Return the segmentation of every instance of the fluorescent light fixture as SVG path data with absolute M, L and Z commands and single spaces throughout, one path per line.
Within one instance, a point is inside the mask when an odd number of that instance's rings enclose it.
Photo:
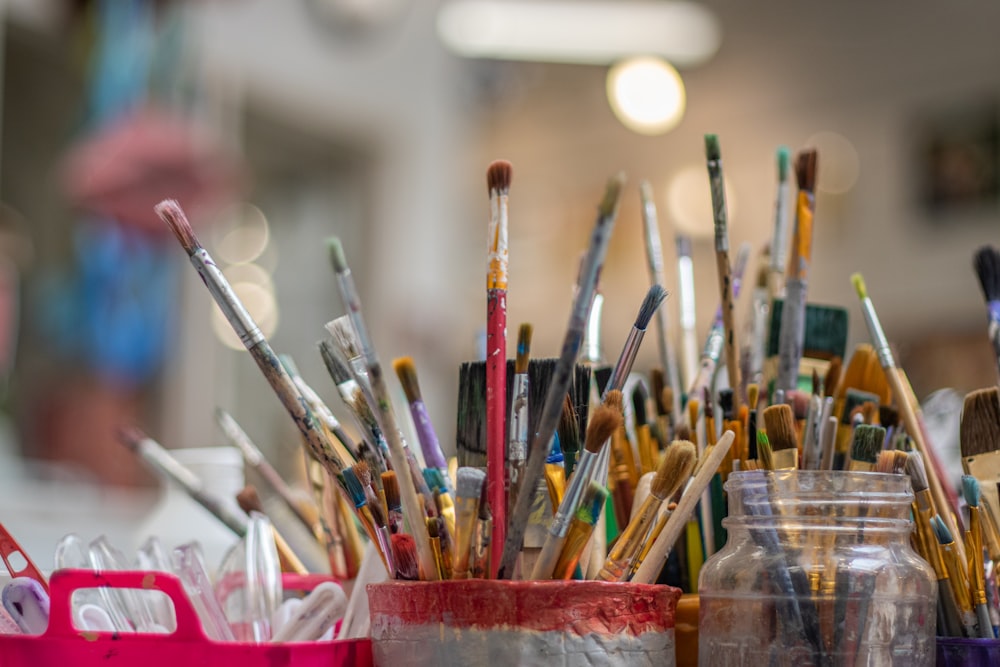
M 638 55 L 660 56 L 678 67 L 693 66 L 708 60 L 718 49 L 720 41 L 719 27 L 712 12 L 698 3 L 675 0 L 649 1 L 489 0 L 455 0 L 443 5 L 438 15 L 437 25 L 439 36 L 447 47 L 465 57 L 597 65 L 608 65 L 622 58 Z
M 628 128 L 640 134 L 657 135 L 673 129 L 683 117 L 685 106 L 685 90 L 680 76 L 670 64 L 659 58 L 649 57 L 639 57 L 619 62 L 609 69 L 606 86 L 610 105 L 617 118 Z

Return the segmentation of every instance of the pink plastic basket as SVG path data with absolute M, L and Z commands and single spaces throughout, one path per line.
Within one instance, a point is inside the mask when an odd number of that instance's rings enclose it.
M 238 642 L 214 642 L 205 635 L 198 617 L 176 577 L 170 574 L 143 572 L 95 572 L 83 570 L 62 570 L 55 573 L 49 582 L 51 600 L 49 625 L 45 634 L 36 637 L 19 635 L 0 636 L 0 667 L 136 667 L 305 667 L 372 666 L 371 642 L 366 640 L 255 645 Z M 71 613 L 71 599 L 73 590 L 106 587 L 162 590 L 171 600 L 176 613 L 176 631 L 170 634 L 127 634 L 91 632 L 74 628 Z M 289 589 L 308 590 L 324 579 L 287 577 L 286 582 Z

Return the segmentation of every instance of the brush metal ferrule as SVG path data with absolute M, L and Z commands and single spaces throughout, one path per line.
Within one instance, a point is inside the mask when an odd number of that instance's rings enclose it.
M 199 247 L 189 256 L 192 264 L 202 279 L 216 303 L 244 345 L 248 350 L 265 341 L 264 335 L 242 303 L 230 284 L 209 254 L 204 248 Z
M 709 359 L 717 364 L 723 352 L 725 341 L 724 328 L 718 320 L 713 326 L 708 335 L 702 354 L 702 359 Z
M 618 361 L 613 370 L 612 374 L 604 391 L 605 392 L 615 389 L 621 390 L 630 372 L 646 331 L 639 329 L 633 326 L 626 340 Z
M 794 447 L 786 449 L 780 450 L 772 450 L 771 454 L 772 470 L 778 471 L 783 470 L 798 470 L 798 449 Z
M 512 462 L 522 462 L 526 460 L 527 456 L 529 425 L 528 403 L 529 399 L 529 377 L 527 373 L 516 373 L 513 378 L 511 414 L 510 419 L 510 436 L 508 448 L 508 459 Z M 510 483 L 514 484 L 513 478 Z
M 549 534 L 557 539 L 565 537 L 574 514 L 579 506 L 596 466 L 598 457 L 599 456 L 585 449 L 582 454 L 564 495 L 563 499 L 553 517 L 548 530 Z M 602 451 L 609 447 L 606 442 L 602 447 Z
M 883 368 L 891 368 L 895 366 L 895 363 L 889 342 L 882 327 L 870 297 L 866 297 L 862 302 L 862 311 L 880 363 Z

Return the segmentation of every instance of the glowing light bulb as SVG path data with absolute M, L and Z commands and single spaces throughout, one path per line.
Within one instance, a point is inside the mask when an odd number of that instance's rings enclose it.
M 640 57 L 623 61 L 610 68 L 607 79 L 607 92 L 610 105 L 617 118 L 628 128 L 638 133 L 649 135 L 662 134 L 674 128 L 683 117 L 686 101 L 684 86 L 680 76 L 670 64 L 660 58 Z

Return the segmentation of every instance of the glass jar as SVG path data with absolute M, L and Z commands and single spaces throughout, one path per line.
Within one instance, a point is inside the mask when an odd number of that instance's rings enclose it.
M 936 581 L 932 568 L 910 547 L 910 504 L 913 498 L 907 476 L 864 472 L 818 471 L 746 471 L 731 474 L 726 484 L 730 516 L 722 522 L 728 531 L 727 545 L 706 562 L 699 577 L 699 664 L 715 667 L 814 666 L 931 666 L 934 660 Z

